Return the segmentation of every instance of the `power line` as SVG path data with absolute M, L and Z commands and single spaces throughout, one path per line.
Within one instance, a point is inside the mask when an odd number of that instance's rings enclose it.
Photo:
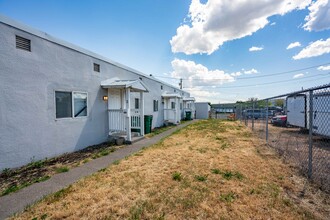
M 330 72 L 329 72 L 325 74 L 324 74 L 309 76 L 303 78 L 287 80 L 277 81 L 265 83 L 258 84 L 254 84 L 238 86 L 225 86 L 227 87 L 219 86 L 209 85 L 199 86 L 202 87 L 210 87 L 226 89 L 227 88 L 239 88 L 250 87 L 261 86 L 274 84 L 281 83 L 289 82 L 293 81 L 302 80 L 308 78 L 316 77 L 321 75 L 326 75 L 330 74 Z M 195 88 L 193 87 L 183 87 L 186 88 Z M 324 77 L 321 78 L 328 78 L 328 76 Z M 196 87 L 198 87 L 197 85 Z
M 330 63 L 330 62 L 326 63 L 325 63 L 313 66 L 303 68 L 299 69 L 292 70 L 280 72 L 273 73 L 265 75 L 257 76 L 245 77 L 241 77 L 235 79 L 237 80 L 259 78 L 274 76 L 278 75 L 282 75 L 284 74 L 297 72 L 306 70 L 311 69 L 325 65 L 329 65 Z M 180 80 L 180 79 L 185 80 L 199 80 L 208 79 L 206 78 L 191 78 L 193 79 L 185 78 L 180 78 L 172 77 L 162 76 L 154 75 L 155 77 L 164 78 Z M 225 79 L 215 78 L 211 80 L 223 80 Z

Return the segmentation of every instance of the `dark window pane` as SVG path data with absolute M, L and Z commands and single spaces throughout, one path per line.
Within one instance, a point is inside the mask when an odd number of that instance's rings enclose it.
M 171 102 L 171 109 L 175 109 L 175 102 Z
M 56 118 L 63 118 L 72 117 L 72 97 L 71 92 L 60 92 L 56 91 L 55 93 L 56 99 Z
M 135 109 L 139 109 L 139 99 L 137 98 L 135 98 Z

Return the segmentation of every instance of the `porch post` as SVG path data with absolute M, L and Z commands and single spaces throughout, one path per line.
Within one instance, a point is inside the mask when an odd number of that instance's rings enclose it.
M 141 101 L 140 110 L 140 132 L 141 136 L 144 136 L 144 94 L 141 90 L 140 95 L 140 103 Z
M 108 120 L 108 135 L 110 134 L 111 122 L 110 115 L 110 111 L 109 111 L 111 107 L 110 104 L 111 106 L 110 102 L 111 104 L 110 99 L 111 101 L 110 97 L 111 99 L 111 95 L 109 87 L 107 90 L 108 90 L 107 94 L 108 96 L 107 108 Z
M 127 140 L 130 141 L 131 141 L 131 110 L 130 112 L 131 108 L 131 104 L 130 101 L 131 103 L 130 96 L 130 88 L 126 88 L 126 105 L 127 103 L 126 107 L 127 115 L 126 121 L 127 119 L 126 125 L 127 123 Z

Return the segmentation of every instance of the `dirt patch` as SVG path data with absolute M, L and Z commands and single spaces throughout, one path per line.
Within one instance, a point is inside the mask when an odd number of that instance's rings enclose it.
M 237 122 L 230 122 L 215 120 L 207 120 L 198 122 L 188 126 L 157 144 L 120 161 L 96 174 L 83 179 L 67 188 L 49 196 L 12 219 L 23 219 L 42 218 L 61 219 L 66 218 L 77 219 L 81 218 L 100 219 L 330 219 L 329 195 L 316 190 L 287 165 L 283 163 L 276 152 L 268 147 L 248 130 Z
M 113 144 L 107 143 L 103 143 L 103 144 L 91 146 L 79 151 L 62 155 L 58 157 L 43 160 L 39 161 L 32 161 L 28 165 L 15 169 L 5 169 L 0 175 L 0 196 L 9 194 L 34 183 L 44 181 L 48 179 L 55 174 L 61 172 L 66 172 L 70 169 L 78 166 L 91 160 L 108 154 L 114 151 L 121 146 L 113 146 Z

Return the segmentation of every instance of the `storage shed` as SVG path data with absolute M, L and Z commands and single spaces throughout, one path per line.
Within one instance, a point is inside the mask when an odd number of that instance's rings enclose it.
M 197 102 L 195 103 L 196 115 L 196 119 L 208 119 L 209 117 L 211 108 L 210 103 L 206 102 Z

